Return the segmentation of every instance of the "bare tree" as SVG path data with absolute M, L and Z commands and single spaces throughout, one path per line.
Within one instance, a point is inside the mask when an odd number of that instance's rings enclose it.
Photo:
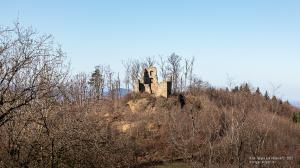
M 189 64 L 189 60 L 185 58 L 184 61 L 184 87 L 186 87 L 187 83 L 187 79 L 189 71 L 190 65 Z
M 166 60 L 161 56 L 160 55 L 159 69 L 160 74 L 163 80 L 164 78 L 164 81 L 167 77 L 167 66 L 166 68 L 167 64 L 166 66 Z
M 168 62 L 168 64 L 167 68 L 170 73 L 172 76 L 173 88 L 173 92 L 177 92 L 178 90 L 178 86 L 179 80 L 181 69 L 181 60 L 182 58 L 178 55 L 177 55 L 174 53 L 170 55 L 167 60 Z
M 122 64 L 125 70 L 125 76 L 124 81 L 126 89 L 129 90 L 130 79 L 131 69 L 131 62 L 130 60 L 124 61 L 123 59 Z
M 193 75 L 194 65 L 195 58 L 194 57 L 190 60 L 189 71 L 189 78 L 190 84 L 189 82 L 190 86 L 192 84 L 194 73 Z
M 193 72 L 194 59 L 195 61 L 194 57 L 190 60 L 185 58 L 184 61 L 184 87 L 186 90 L 187 84 L 187 80 L 191 81 L 189 83 L 190 86 L 192 84 Z
M 227 86 L 228 86 L 231 91 L 235 85 L 236 87 L 236 83 L 234 77 L 230 76 L 227 72 L 226 74 Z
M 131 76 L 130 74 L 131 80 L 131 84 L 133 88 L 135 82 L 141 77 L 141 72 L 143 67 L 141 62 L 140 61 L 136 59 L 137 60 L 133 60 L 131 63 Z
M 115 81 L 115 87 L 117 99 L 119 99 L 121 96 L 121 83 L 119 73 L 118 73 L 116 78 Z
M 107 85 L 108 93 L 112 99 L 114 95 L 114 73 L 111 69 L 110 66 L 107 66 L 105 69 L 106 76 L 107 80 Z
M 151 57 L 149 56 L 145 58 L 145 62 L 144 60 L 146 66 L 148 67 L 155 66 L 156 62 L 155 57 Z
M 21 28 L 17 22 L 12 28 L 0 30 L 0 107 L 0 127 L 13 119 L 15 115 L 23 113 L 22 107 L 31 105 L 44 97 L 51 97 L 56 96 L 59 85 L 63 82 L 66 76 L 65 66 L 63 62 L 64 54 L 60 48 L 53 45 L 52 35 L 39 35 L 30 28 Z
M 80 73 L 76 75 L 66 84 L 69 86 L 69 90 L 64 90 L 64 94 L 67 99 L 68 97 L 68 100 L 73 100 L 78 101 L 80 106 L 82 106 L 89 97 L 89 82 L 87 79 L 87 75 L 84 73 Z

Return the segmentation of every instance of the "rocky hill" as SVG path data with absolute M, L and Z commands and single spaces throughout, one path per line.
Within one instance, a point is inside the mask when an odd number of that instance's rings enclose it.
M 123 98 L 122 103 L 118 108 L 119 113 L 116 113 L 112 116 L 107 117 L 111 120 L 115 119 L 113 126 L 117 132 L 125 136 L 130 139 L 130 143 L 134 143 L 135 162 L 139 165 L 165 162 L 182 161 L 192 166 L 222 165 L 230 166 L 241 165 L 244 167 L 252 167 L 257 164 L 264 165 L 260 157 L 285 157 L 285 159 L 277 160 L 266 160 L 278 166 L 294 165 L 298 165 L 300 150 L 299 146 L 300 138 L 300 125 L 291 119 L 295 113 L 299 113 L 299 109 L 295 108 L 287 103 L 273 97 L 272 99 L 267 98 L 258 93 L 253 93 L 247 90 L 231 91 L 220 89 L 208 88 L 192 92 L 181 93 L 180 96 L 184 96 L 184 102 L 179 100 L 178 95 L 174 95 L 169 98 L 157 98 L 147 94 L 129 94 Z

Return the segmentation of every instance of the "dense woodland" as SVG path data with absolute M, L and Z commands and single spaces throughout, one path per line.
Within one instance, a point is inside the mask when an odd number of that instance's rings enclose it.
M 150 167 L 169 162 L 182 162 L 188 167 L 300 167 L 300 110 L 270 93 L 261 93 L 259 89 L 245 83 L 239 86 L 230 85 L 226 88 L 216 88 L 203 81 L 194 74 L 194 59 L 186 59 L 175 54 L 166 57 L 125 60 L 121 61 L 126 75 L 121 79 L 120 74 L 115 72 L 108 66 L 104 65 L 96 66 L 94 71 L 89 74 L 82 73 L 75 75 L 70 75 L 64 51 L 54 41 L 51 35 L 39 34 L 31 28 L 24 28 L 17 23 L 12 26 L 0 27 L 0 167 L 97 167 Z M 130 92 L 134 82 L 140 77 L 143 67 L 154 66 L 158 67 L 161 80 L 171 77 L 173 85 L 173 94 L 170 98 L 154 97 L 145 93 L 139 94 Z M 274 157 L 271 163 L 264 163 L 259 160 L 263 157 Z

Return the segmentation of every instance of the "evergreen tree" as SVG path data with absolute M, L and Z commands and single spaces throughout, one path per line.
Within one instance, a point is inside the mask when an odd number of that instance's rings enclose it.
M 261 95 L 261 93 L 259 87 L 257 87 L 255 94 L 257 95 Z
M 252 92 L 250 90 L 250 88 L 248 84 L 249 83 L 246 83 L 240 86 L 240 91 L 248 93 Z
M 250 87 L 248 83 L 246 83 L 245 86 L 244 90 L 245 88 L 245 92 L 250 93 L 251 93 Z
M 237 85 L 236 88 L 235 86 L 233 90 L 232 88 L 232 92 L 233 92 L 235 93 L 239 91 L 239 87 Z
M 267 91 L 266 91 L 264 96 L 266 100 L 269 100 L 270 98 Z
M 229 92 L 229 90 L 227 86 L 225 90 L 227 92 Z
M 94 72 L 93 72 L 89 81 L 89 86 L 90 84 L 93 90 L 96 94 L 97 100 L 99 100 L 103 95 L 104 85 L 104 81 L 103 74 L 100 70 L 100 67 L 98 66 L 96 66 Z

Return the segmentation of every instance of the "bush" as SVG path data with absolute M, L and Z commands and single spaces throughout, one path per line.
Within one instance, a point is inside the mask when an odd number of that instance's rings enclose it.
M 294 112 L 292 118 L 293 122 L 298 123 L 300 122 L 300 112 L 296 112 L 295 114 Z

